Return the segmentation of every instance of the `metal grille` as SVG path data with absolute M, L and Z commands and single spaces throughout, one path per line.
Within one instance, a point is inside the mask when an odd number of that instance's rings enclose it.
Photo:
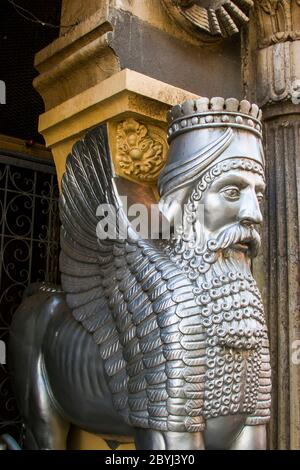
M 55 168 L 51 165 L 9 155 L 0 154 L 0 258 L 1 262 L 0 271 L 0 337 L 2 348 L 7 345 L 9 328 L 14 313 L 21 301 L 24 290 L 30 283 L 37 281 L 48 281 L 52 283 L 59 283 L 58 257 L 59 253 L 59 232 L 58 189 Z M 12 393 L 7 365 L 1 363 L 0 368 L 0 434 L 7 433 L 13 435 L 19 442 L 21 435 L 21 422 Z

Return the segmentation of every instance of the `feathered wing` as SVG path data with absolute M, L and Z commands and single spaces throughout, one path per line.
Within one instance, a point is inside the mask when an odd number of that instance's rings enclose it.
M 113 181 L 106 126 L 102 125 L 87 134 L 85 139 L 76 143 L 67 160 L 66 171 L 63 177 L 60 207 L 62 224 L 60 269 L 62 274 L 62 285 L 74 317 L 94 339 L 99 346 L 100 354 L 104 362 L 114 406 L 132 426 L 161 430 L 186 431 L 194 432 L 203 430 L 204 424 L 202 413 L 205 366 L 205 334 L 200 323 L 200 308 L 196 303 L 192 285 L 186 274 L 171 261 L 166 254 L 153 245 L 151 241 L 129 236 L 125 239 L 99 240 L 96 234 L 96 227 L 99 220 L 96 214 L 99 203 L 111 204 L 121 216 L 125 218 Z

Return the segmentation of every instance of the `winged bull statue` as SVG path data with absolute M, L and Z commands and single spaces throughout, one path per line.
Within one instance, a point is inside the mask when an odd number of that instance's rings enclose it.
M 150 200 L 131 184 L 114 174 L 105 124 L 88 132 L 84 139 L 77 142 L 67 160 L 60 198 L 61 230 L 61 289 L 43 287 L 32 290 L 14 315 L 10 339 L 10 360 L 16 398 L 24 420 L 26 432 L 25 447 L 31 449 L 65 449 L 70 423 L 114 441 L 134 440 L 137 449 L 266 449 L 266 425 L 270 419 L 271 375 L 267 327 L 260 294 L 251 271 L 251 260 L 259 250 L 260 238 L 255 226 L 262 222 L 260 204 L 265 190 L 264 157 L 261 139 L 261 112 L 255 104 L 230 98 L 201 98 L 173 107 L 169 113 L 168 137 L 170 145 L 167 161 L 158 181 L 160 214 L 171 226 L 171 238 L 153 240 L 141 236 L 131 223 L 122 205 L 122 197 L 127 196 L 135 202 Z M 97 209 L 102 203 L 114 209 L 118 216 L 114 237 L 99 236 Z M 180 226 L 174 222 L 182 212 Z

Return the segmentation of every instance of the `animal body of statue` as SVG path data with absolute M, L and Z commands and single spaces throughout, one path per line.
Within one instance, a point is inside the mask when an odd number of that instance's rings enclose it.
M 62 291 L 45 289 L 30 296 L 21 304 L 13 319 L 10 344 L 12 370 L 16 395 L 26 428 L 26 448 L 64 449 L 70 423 L 113 440 L 134 439 L 137 449 L 264 449 L 266 445 L 265 427 L 270 417 L 271 375 L 267 331 L 261 298 L 250 268 L 251 258 L 256 255 L 261 240 L 254 226 L 263 222 L 259 205 L 265 189 L 260 114 L 258 107 L 246 101 L 201 98 L 174 107 L 169 114 L 169 156 L 158 182 L 160 197 L 159 206 L 163 219 L 169 221 L 172 229 L 172 238 L 152 240 L 139 234 L 126 215 L 121 196 L 140 203 L 138 186 L 114 176 L 105 124 L 95 128 L 76 144 L 68 158 L 62 184 L 60 207 L 62 225 L 60 262 Z M 116 229 L 106 240 L 99 224 L 99 206 L 106 204 L 106 215 Z M 181 212 L 181 224 L 176 223 Z

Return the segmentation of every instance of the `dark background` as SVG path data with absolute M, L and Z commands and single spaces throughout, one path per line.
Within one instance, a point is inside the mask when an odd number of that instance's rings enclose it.
M 0 105 L 0 133 L 26 140 L 32 139 L 37 142 L 44 143 L 43 137 L 38 132 L 38 117 L 44 110 L 43 100 L 33 87 L 31 82 L 38 73 L 34 68 L 34 54 L 44 48 L 59 35 L 59 28 L 51 28 L 28 21 L 17 13 L 13 5 L 6 0 L 0 0 L 0 79 L 6 83 L 6 105 Z M 27 9 L 43 21 L 58 25 L 60 21 L 61 0 L 15 0 L 15 3 Z
M 52 161 L 39 161 L 1 148 L 0 153 L 0 338 L 8 346 L 10 325 L 14 313 L 21 300 L 25 288 L 33 282 L 44 281 L 59 283 L 58 261 L 59 249 L 59 241 L 58 190 L 55 169 Z M 38 133 L 38 116 L 44 112 L 43 100 L 33 87 L 32 82 L 37 73 L 33 66 L 35 53 L 44 48 L 59 35 L 59 28 L 47 27 L 27 20 L 18 14 L 13 5 L 6 0 L 0 0 L 0 79 L 6 83 L 6 104 L 0 104 L 0 133 L 27 141 L 32 140 L 39 143 L 44 143 L 43 137 Z M 18 411 L 11 386 L 9 364 L 4 365 L 0 364 L 0 434 L 9 433 L 22 445 L 22 421 Z M 15 0 L 15 3 L 24 7 L 43 21 L 58 25 L 60 21 L 61 0 Z

